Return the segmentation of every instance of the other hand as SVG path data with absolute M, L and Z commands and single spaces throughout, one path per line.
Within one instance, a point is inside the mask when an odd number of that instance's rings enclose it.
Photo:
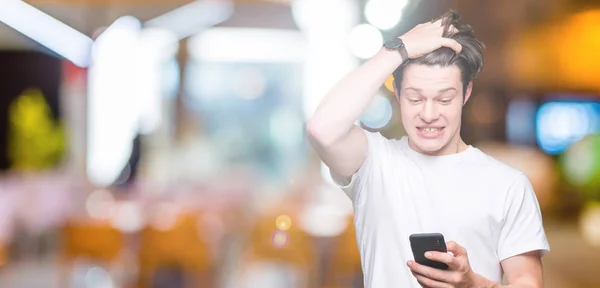
M 477 279 L 478 275 L 473 272 L 470 266 L 466 249 L 451 240 L 446 246 L 449 252 L 453 254 L 448 253 L 433 251 L 426 252 L 425 257 L 429 259 L 447 264 L 449 266 L 448 270 L 442 270 L 419 264 L 413 261 L 408 261 L 407 265 L 417 280 L 423 287 L 432 288 L 450 288 L 456 287 L 460 288 L 467 287 L 476 287 L 475 283 Z
M 434 51 L 442 47 L 448 47 L 454 50 L 457 54 L 461 52 L 462 46 L 454 39 L 443 37 L 444 26 L 442 24 L 442 19 L 438 20 L 438 21 L 419 24 L 403 35 L 399 37 L 403 42 L 407 51 L 408 57 L 410 59 L 418 58 Z M 455 28 L 451 26 L 449 29 L 452 32 L 456 32 Z

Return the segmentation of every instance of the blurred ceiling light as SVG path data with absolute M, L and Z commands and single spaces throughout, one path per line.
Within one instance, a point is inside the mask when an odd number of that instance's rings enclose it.
M 113 39 L 116 37 L 127 37 L 130 41 L 135 39 L 134 35 L 131 35 L 131 31 L 135 31 L 136 37 L 142 25 L 140 21 L 136 18 L 132 16 L 127 15 L 117 18 L 111 25 L 105 29 L 98 35 L 94 44 L 94 49 L 92 49 L 92 52 L 96 51 L 97 46 L 102 44 L 97 44 L 99 43 L 111 41 L 105 39 Z M 92 56 L 96 56 L 93 53 Z
M 149 54 L 149 58 L 153 58 L 168 59 L 176 56 L 179 48 L 179 40 L 174 32 L 163 28 L 149 27 L 151 28 L 144 28 L 139 35 L 139 45 L 143 46 L 140 52 Z
M 361 115 L 360 120 L 362 124 L 369 128 L 375 129 L 379 129 L 384 127 L 390 122 L 392 118 L 393 112 L 392 106 L 390 100 L 386 97 L 381 95 L 377 95 L 372 101 L 370 105 L 365 112 Z
M 121 170 L 126 166 L 132 150 L 133 141 L 137 133 L 144 134 L 152 132 L 160 125 L 162 118 L 161 102 L 163 77 L 166 72 L 163 65 L 174 58 L 178 50 L 178 39 L 171 31 L 160 28 L 149 28 L 142 30 L 140 21 L 132 16 L 125 16 L 118 19 L 98 37 L 92 50 L 93 61 L 89 71 L 89 85 L 88 158 L 87 174 L 91 182 L 100 186 L 115 184 L 124 179 L 118 179 Z
M 144 26 L 151 27 L 156 27 L 166 29 L 175 33 L 178 39 L 182 39 L 190 36 L 206 28 L 211 27 L 228 19 L 233 14 L 233 4 L 231 0 L 199 0 L 190 3 L 146 22 Z
M 138 20 L 130 16 L 118 18 L 96 41 L 93 48 L 93 62 L 89 70 L 89 94 L 87 170 L 88 177 L 94 185 L 106 186 L 111 184 L 116 180 L 128 161 L 132 150 L 133 140 L 139 128 L 139 117 L 137 102 L 135 85 L 132 85 L 137 73 L 135 56 L 139 54 L 138 38 L 140 33 L 141 25 Z
M 304 51 L 304 40 L 301 33 L 296 31 L 286 30 L 247 28 L 225 28 L 221 27 L 208 29 L 190 38 L 188 44 L 188 49 L 191 57 L 199 61 L 232 62 L 260 63 L 269 62 L 302 62 Z
M 347 42 L 349 34 L 354 26 L 360 23 L 361 13 L 358 1 L 338 0 L 295 0 L 290 3 L 294 20 L 306 38 L 306 55 L 303 72 L 303 115 L 306 119 L 310 118 L 327 92 L 345 75 L 354 69 L 359 63 L 358 59 L 351 54 Z
M 141 134 L 149 134 L 157 129 L 162 121 L 162 110 L 163 86 L 166 80 L 170 78 L 165 75 L 173 70 L 166 69 L 166 66 L 169 61 L 176 61 L 176 57 L 179 47 L 179 42 L 176 35 L 171 31 L 161 28 L 146 28 L 141 31 L 138 38 L 136 58 L 135 71 L 133 76 L 136 94 L 130 96 L 136 98 L 136 106 L 139 113 L 139 129 Z
M 328 37 L 334 37 L 340 32 L 346 30 L 354 24 L 359 21 L 357 15 L 360 15 L 352 1 L 342 0 L 329 0 L 325 1 L 319 0 L 295 0 L 291 2 L 292 14 L 295 22 L 300 29 L 306 32 L 313 33 L 319 33 L 323 35 L 328 35 Z
M 0 21 L 63 57 L 80 67 L 84 68 L 88 66 L 90 61 L 90 52 L 93 44 L 93 40 L 80 32 L 22 1 L 18 0 L 0 0 Z
M 370 0 L 365 7 L 365 16 L 368 22 L 379 29 L 386 30 L 390 29 L 397 25 L 401 19 L 402 15 L 402 11 L 408 2 L 408 0 Z
M 357 57 L 364 59 L 370 58 L 376 54 L 381 48 L 383 44 L 383 37 L 381 33 L 378 29 L 371 25 L 367 24 L 361 24 L 354 27 L 350 33 L 348 40 L 348 45 L 351 52 Z

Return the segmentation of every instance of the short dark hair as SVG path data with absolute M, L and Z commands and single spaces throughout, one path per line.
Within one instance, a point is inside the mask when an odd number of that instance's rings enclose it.
M 412 64 L 447 67 L 453 65 L 457 65 L 461 72 L 463 87 L 463 93 L 465 93 L 467 86 L 482 70 L 484 65 L 483 50 L 485 46 L 480 40 L 475 37 L 473 28 L 468 24 L 462 21 L 461 16 L 455 11 L 451 10 L 433 21 L 441 19 L 444 27 L 443 37 L 447 37 L 455 40 L 462 45 L 462 50 L 460 54 L 456 54 L 451 48 L 445 47 L 440 48 L 430 53 L 418 58 L 410 59 L 393 72 L 394 80 L 397 89 L 400 89 L 403 75 L 404 68 Z M 450 26 L 456 29 L 454 32 L 449 30 Z

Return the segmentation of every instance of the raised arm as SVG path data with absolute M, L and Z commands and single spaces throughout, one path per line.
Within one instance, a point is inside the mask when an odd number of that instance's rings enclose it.
M 366 158 L 368 151 L 368 145 L 365 133 L 362 129 L 354 125 L 356 121 L 369 105 L 376 94 L 387 78 L 403 63 L 404 59 L 398 51 L 382 48 L 376 55 L 364 63 L 360 67 L 343 78 L 328 92 L 307 124 L 307 133 L 311 143 L 323 161 L 332 171 L 341 176 L 349 177 L 358 170 Z M 441 20 L 433 23 L 420 24 L 399 38 L 403 40 L 408 58 L 416 58 L 429 53 L 443 46 L 449 47 L 460 53 L 462 47 L 454 40 L 442 37 L 443 29 Z

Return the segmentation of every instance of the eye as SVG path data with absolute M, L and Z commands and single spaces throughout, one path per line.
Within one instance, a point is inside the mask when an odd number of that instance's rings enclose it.
M 444 99 L 439 101 L 440 103 L 445 105 L 450 104 L 450 102 L 453 100 L 449 99 Z
M 417 104 L 423 101 L 420 99 L 410 99 L 408 100 L 410 103 Z

